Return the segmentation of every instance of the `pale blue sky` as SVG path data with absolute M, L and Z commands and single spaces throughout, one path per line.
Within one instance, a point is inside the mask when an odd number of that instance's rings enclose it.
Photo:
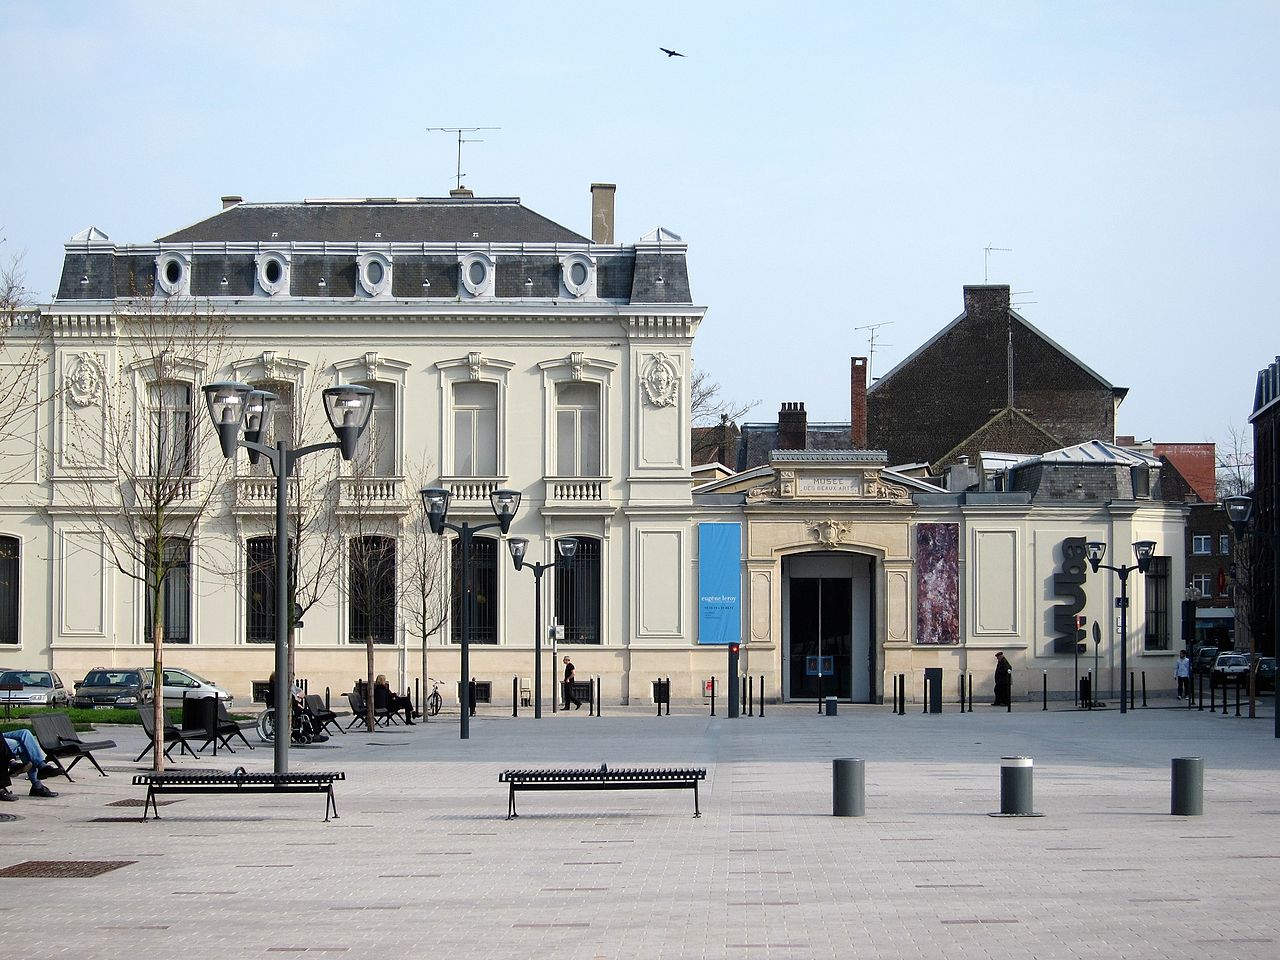
M 731 396 L 762 401 L 749 419 L 771 419 L 780 401 L 805 400 L 812 420 L 848 419 L 848 357 L 867 353 L 866 324 L 883 323 L 872 375 L 884 372 L 960 313 L 962 284 L 983 281 L 983 248 L 991 243 L 990 281 L 1011 283 L 1028 319 L 1130 395 L 1121 408 L 1120 431 L 1167 441 L 1225 440 L 1228 425 L 1247 420 L 1256 372 L 1280 351 L 1272 322 L 1276 243 L 1280 3 L 639 3 L 288 3 L 0 2 L 0 75 L 10 133 L 0 161 L 0 254 L 25 249 L 28 284 L 44 300 L 57 284 L 64 241 L 91 223 L 121 242 L 144 242 L 217 211 L 222 193 L 260 201 L 322 196 L 444 195 L 452 184 L 455 144 L 426 126 L 498 125 L 464 153 L 465 182 L 480 195 L 520 196 L 529 207 L 586 234 L 591 181 L 618 183 L 618 240 L 630 242 L 660 223 L 688 240 L 694 300 L 710 308 L 694 354 Z M 668 60 L 659 44 L 689 54 Z

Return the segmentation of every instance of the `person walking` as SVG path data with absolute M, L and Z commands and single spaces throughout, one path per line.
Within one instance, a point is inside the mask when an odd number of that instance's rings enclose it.
M 564 666 L 563 681 L 562 709 L 567 711 L 571 700 L 575 709 L 580 709 L 581 702 L 576 696 L 573 689 L 573 684 L 575 677 L 575 668 L 569 656 L 564 656 L 563 661 Z
M 994 698 L 992 706 L 1011 706 L 1012 668 L 1002 652 L 997 652 L 994 685 Z
M 1174 674 L 1177 685 L 1177 700 L 1183 699 L 1184 694 L 1190 698 L 1192 694 L 1191 678 L 1192 674 L 1192 663 L 1186 651 L 1182 650 L 1175 664 Z

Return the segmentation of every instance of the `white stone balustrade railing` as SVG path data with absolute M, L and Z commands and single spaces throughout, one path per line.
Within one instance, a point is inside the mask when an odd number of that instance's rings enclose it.
M 606 481 L 598 479 L 589 479 L 549 478 L 547 483 L 548 489 L 548 501 L 555 502 L 597 502 L 602 500 Z

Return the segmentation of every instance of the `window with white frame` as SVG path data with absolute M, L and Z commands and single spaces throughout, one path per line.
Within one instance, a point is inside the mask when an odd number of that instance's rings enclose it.
M 1212 536 L 1208 534 L 1196 534 L 1192 536 L 1192 554 L 1200 556 L 1212 554 Z
M 163 561 L 154 540 L 148 541 L 148 571 L 146 597 L 146 623 L 142 626 L 148 642 L 153 640 L 152 627 L 157 590 L 156 584 L 162 570 L 164 578 L 160 588 L 163 622 L 163 638 L 165 643 L 191 643 L 190 541 L 179 537 L 166 537 L 163 541 Z
M 0 537 L 0 645 L 15 645 L 19 643 L 20 545 L 18 538 L 6 535 Z
M 357 450 L 358 470 L 365 476 L 387 477 L 396 475 L 396 396 L 394 384 L 383 381 L 374 381 L 361 384 L 374 391 L 373 407 L 369 422 L 360 438 Z
M 1200 597 L 1211 597 L 1214 590 L 1213 579 L 1209 574 L 1202 573 L 1193 575 L 1191 579 L 1191 585 L 1193 589 L 1199 591 Z
M 391 644 L 395 641 L 396 581 L 396 539 L 384 536 L 353 537 L 349 542 L 349 566 L 348 595 L 349 607 L 348 640 L 352 643 L 366 643 L 370 638 L 374 644 Z
M 1145 606 L 1145 627 L 1144 650 L 1169 650 L 1171 641 L 1170 624 L 1170 573 L 1171 563 L 1169 557 L 1153 556 L 1144 578 Z
M 453 475 L 461 477 L 492 477 L 498 474 L 498 384 L 493 382 L 475 381 L 464 381 L 453 384 Z
M 294 430 L 293 407 L 294 384 L 284 381 L 263 381 L 252 383 L 254 389 L 266 391 L 276 395 L 277 399 L 273 407 L 270 421 L 263 426 L 260 442 L 273 448 L 281 439 L 292 447 L 294 443 Z M 257 464 L 251 465 L 250 470 L 251 475 L 272 476 L 272 471 L 269 460 L 261 458 Z
M 1219 534 L 1219 553 L 1224 556 L 1229 556 L 1231 553 L 1231 549 L 1230 534 Z
M 601 438 L 601 404 L 600 389 L 597 384 L 578 382 L 561 382 L 556 385 L 555 408 L 556 456 L 556 475 L 564 477 L 597 477 L 602 475 Z
M 191 406 L 192 388 L 190 384 L 182 381 L 166 380 L 149 383 L 147 388 L 149 428 L 150 432 L 145 469 L 148 476 L 156 478 L 176 478 L 189 476 L 192 471 L 192 411 Z
M 565 643 L 601 644 L 602 605 L 601 541 L 595 538 L 575 537 L 578 545 L 572 560 L 557 562 L 555 574 L 555 615 L 558 622 L 564 626 Z

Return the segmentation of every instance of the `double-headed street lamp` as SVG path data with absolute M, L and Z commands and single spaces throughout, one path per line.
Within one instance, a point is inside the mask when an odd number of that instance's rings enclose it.
M 1143 574 L 1147 573 L 1156 545 L 1154 541 L 1144 540 L 1132 543 L 1137 563 L 1133 565 L 1114 566 L 1101 563 L 1106 551 L 1106 543 L 1099 541 L 1089 541 L 1086 546 L 1086 554 L 1094 574 L 1102 567 L 1114 572 L 1120 577 L 1121 593 L 1118 603 L 1120 611 L 1120 714 L 1127 713 L 1127 647 L 1128 643 L 1127 616 L 1128 603 L 1127 586 L 1128 575 L 1135 570 Z
M 526 568 L 531 569 L 535 577 L 535 664 L 534 715 L 535 719 L 541 718 L 541 682 L 542 672 L 541 649 L 542 626 L 541 611 L 541 581 L 543 573 L 564 561 L 571 561 L 576 554 L 577 540 L 572 538 L 561 538 L 556 541 L 556 549 L 560 559 L 547 563 L 527 562 L 525 558 L 529 542 L 528 538 L 509 538 L 508 545 L 516 571 Z
M 288 773 L 289 711 L 292 679 L 289 675 L 288 652 L 288 577 L 287 480 L 292 474 L 297 461 L 314 452 L 337 448 L 345 461 L 354 458 L 358 439 L 368 423 L 375 393 L 369 388 L 356 385 L 344 385 L 326 388 L 323 392 L 324 409 L 337 440 L 293 449 L 282 439 L 274 447 L 261 443 L 262 432 L 277 399 L 276 395 L 236 382 L 220 382 L 207 385 L 203 388 L 210 416 L 217 430 L 222 453 L 228 459 L 234 458 L 237 447 L 248 448 L 250 461 L 256 464 L 261 456 L 267 457 L 276 479 L 276 524 L 275 547 L 276 579 L 275 616 L 276 620 L 274 705 L 276 721 L 274 743 L 274 769 L 276 773 Z
M 1253 534 L 1268 540 L 1272 550 L 1271 578 L 1273 617 L 1273 650 L 1280 653 L 1280 643 L 1276 643 L 1280 635 L 1280 531 L 1274 530 L 1268 531 L 1259 529 L 1259 524 L 1253 524 Z M 1237 541 L 1242 543 L 1250 528 L 1251 522 L 1254 518 L 1254 499 L 1243 494 L 1224 498 L 1223 504 Z M 1274 736 L 1280 739 L 1280 694 L 1277 694 L 1277 705 L 1274 723 Z M 1249 577 L 1250 603 L 1256 599 L 1255 578 Z M 1252 699 L 1256 680 L 1250 687 Z M 1276 519 L 1273 513 L 1273 524 Z
M 424 488 L 420 492 L 429 527 L 433 534 L 442 535 L 446 529 L 455 531 L 459 536 L 459 544 L 461 571 L 461 615 L 460 632 L 461 646 L 460 669 L 460 739 L 469 739 L 470 693 L 469 647 L 472 613 L 471 554 L 473 534 L 497 526 L 505 537 L 520 506 L 521 492 L 501 488 L 492 492 L 489 498 L 496 521 L 473 526 L 465 521 L 458 524 L 446 522 L 452 493 L 444 488 Z

